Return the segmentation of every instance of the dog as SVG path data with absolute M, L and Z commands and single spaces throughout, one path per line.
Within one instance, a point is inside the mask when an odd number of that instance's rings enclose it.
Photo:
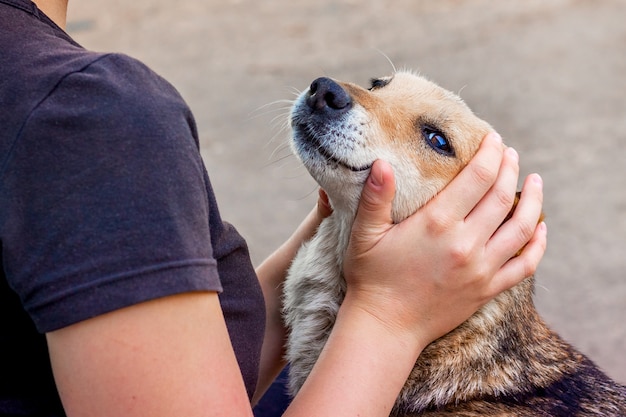
M 393 166 L 397 188 L 392 209 L 392 220 L 399 223 L 432 198 L 448 184 L 476 153 L 483 137 L 493 129 L 488 123 L 477 117 L 457 95 L 410 71 L 397 71 L 391 76 L 373 79 L 370 88 L 319 77 L 297 99 L 291 109 L 292 148 L 312 176 L 327 193 L 334 212 L 321 223 L 315 236 L 301 247 L 290 267 L 283 289 L 283 315 L 288 331 L 286 358 L 290 365 L 289 390 L 295 395 L 312 369 L 328 337 L 345 294 L 346 284 L 342 274 L 342 255 L 346 249 L 363 185 L 374 160 L 383 158 Z M 529 278 L 499 295 L 453 331 L 433 342 L 421 353 L 393 408 L 393 416 L 603 416 L 626 416 L 626 388 L 611 380 L 589 359 L 548 328 L 533 305 L 534 277 Z

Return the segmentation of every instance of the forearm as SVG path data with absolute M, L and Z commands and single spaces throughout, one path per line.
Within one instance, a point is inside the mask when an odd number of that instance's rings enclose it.
M 266 326 L 260 361 L 259 378 L 256 391 L 251 403 L 256 404 L 276 376 L 285 365 L 284 356 L 284 345 L 286 330 L 282 321 L 280 299 L 285 272 L 288 267 L 287 254 L 291 250 L 283 245 L 257 268 L 257 272 L 264 296 L 266 308 Z
M 311 373 L 300 391 L 284 415 L 294 417 L 330 415 L 335 416 L 388 416 L 398 395 L 414 364 L 425 345 L 416 335 L 408 332 L 399 332 L 365 310 L 354 305 L 348 296 L 342 306 L 332 333 Z

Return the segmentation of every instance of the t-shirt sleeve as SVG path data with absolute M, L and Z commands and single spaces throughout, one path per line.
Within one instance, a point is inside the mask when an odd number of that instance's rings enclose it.
M 30 115 L 5 167 L 4 178 L 11 200 L 8 209 L 8 238 L 3 241 L 3 259 L 7 278 L 41 333 L 51 331 L 116 309 L 163 296 L 190 291 L 222 291 L 212 251 L 208 215 L 209 211 L 204 167 L 198 149 L 196 128 L 189 110 L 174 88 L 140 63 L 124 55 L 104 55 L 82 70 L 67 75 Z

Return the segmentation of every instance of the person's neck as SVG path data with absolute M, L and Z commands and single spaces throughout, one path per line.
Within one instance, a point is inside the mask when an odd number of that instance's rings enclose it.
M 42 11 L 61 28 L 65 30 L 66 26 L 67 10 L 67 6 L 68 0 L 31 0 L 36 4 L 38 8 Z

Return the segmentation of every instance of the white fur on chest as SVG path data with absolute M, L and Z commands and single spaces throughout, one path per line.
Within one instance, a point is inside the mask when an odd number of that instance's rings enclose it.
M 342 219 L 335 213 L 322 222 L 315 237 L 300 249 L 291 266 L 284 285 L 283 314 L 289 332 L 286 353 L 290 368 L 289 389 L 294 395 L 301 387 L 319 356 L 327 340 L 336 318 L 340 305 L 344 299 L 346 284 L 341 272 L 342 268 L 341 261 L 348 243 L 352 220 Z

